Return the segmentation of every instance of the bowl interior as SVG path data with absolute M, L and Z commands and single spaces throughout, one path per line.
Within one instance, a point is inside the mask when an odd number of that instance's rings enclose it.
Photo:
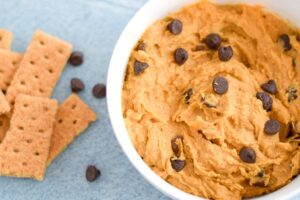
M 107 82 L 107 94 L 108 108 L 111 122 L 117 139 L 126 155 L 138 171 L 153 185 L 158 189 L 173 199 L 184 200 L 188 199 L 195 200 L 203 199 L 186 193 L 174 187 L 166 182 L 158 176 L 145 164 L 136 151 L 133 146 L 128 135 L 123 118 L 122 109 L 122 88 L 125 70 L 126 70 L 128 59 L 132 49 L 143 33 L 151 24 L 158 20 L 179 9 L 183 6 L 197 1 L 195 0 L 174 0 L 170 1 L 154 0 L 150 0 L 147 4 L 138 11 L 125 28 L 118 41 L 112 56 L 109 68 Z M 300 26 L 300 14 L 299 10 L 300 6 L 298 1 L 290 0 L 283 1 L 279 0 L 216 0 L 215 3 L 236 3 L 259 4 L 265 7 L 269 10 L 278 14 L 282 17 L 288 20 L 293 24 Z M 300 177 L 298 177 L 286 186 L 272 193 L 254 199 L 260 200 L 289 199 L 300 193 L 297 186 L 300 185 Z

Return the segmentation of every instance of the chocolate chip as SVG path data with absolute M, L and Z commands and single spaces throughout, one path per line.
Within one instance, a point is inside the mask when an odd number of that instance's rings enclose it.
M 100 170 L 95 167 L 96 166 L 90 165 L 89 165 L 86 170 L 86 179 L 90 182 L 92 182 L 96 180 L 101 174 Z
M 84 57 L 83 53 L 78 51 L 73 51 L 75 52 L 72 52 L 71 56 L 70 54 L 69 62 L 71 65 L 76 66 L 81 65 L 83 63 Z
M 73 92 L 77 92 L 82 91 L 85 87 L 84 83 L 78 78 L 72 78 L 70 84 L 71 82 L 71 89 Z
M 180 146 L 182 143 L 182 139 L 184 139 L 180 136 L 178 136 L 174 138 L 171 140 L 171 145 L 173 152 L 174 153 L 176 157 L 180 157 L 181 151 Z
M 134 63 L 134 74 L 137 75 L 142 74 L 140 73 L 144 72 L 145 69 L 149 67 L 148 63 L 138 61 L 137 59 Z
M 278 42 L 282 44 L 284 51 L 288 51 L 292 49 L 292 44 L 291 46 L 289 35 L 287 34 L 283 34 L 278 37 Z
M 296 38 L 297 41 L 300 42 L 300 35 L 297 35 Z
M 146 51 L 147 44 L 145 42 L 141 42 L 137 45 L 136 50 Z
M 288 97 L 288 102 L 290 102 L 298 98 L 298 91 L 294 86 L 290 86 L 286 89 L 286 93 Z
M 240 151 L 239 155 L 241 160 L 247 163 L 255 163 L 256 161 L 256 152 L 250 147 L 243 147 Z
M 265 124 L 264 128 L 264 132 L 269 135 L 274 135 L 279 132 L 280 128 L 280 124 L 277 120 L 273 119 L 268 120 Z
M 175 62 L 179 65 L 183 65 L 187 60 L 189 56 L 187 51 L 185 49 L 181 48 L 177 48 L 174 53 L 174 58 Z
M 189 101 L 191 97 L 193 94 L 193 89 L 191 88 L 187 90 L 183 93 L 184 101 L 186 104 L 189 104 Z
M 181 171 L 185 166 L 185 160 L 176 159 L 172 159 L 171 157 L 171 165 L 173 169 L 177 172 Z
M 106 95 L 106 86 L 103 84 L 99 83 L 97 84 L 93 87 L 92 92 L 94 96 L 94 97 L 99 98 L 104 98 Z
M 220 47 L 222 41 L 221 37 L 217 34 L 216 33 L 212 33 L 208 35 L 207 35 L 204 41 L 205 41 L 205 43 L 209 49 L 216 50 Z
M 263 109 L 267 111 L 271 111 L 272 109 L 273 100 L 271 96 L 265 92 L 259 92 L 256 94 L 256 98 L 262 101 L 263 107 Z
M 277 86 L 275 81 L 273 80 L 269 80 L 269 81 L 261 85 L 261 87 L 264 91 L 269 93 L 272 94 L 276 94 L 277 92 Z
M 223 77 L 218 76 L 220 77 L 215 77 L 212 84 L 213 89 L 215 93 L 220 94 L 225 94 L 228 90 L 228 81 Z
M 177 19 L 173 19 L 168 25 L 167 27 L 170 32 L 174 35 L 178 35 L 179 34 L 183 31 L 182 30 L 183 25 L 181 21 Z
M 231 46 L 221 46 L 218 50 L 218 55 L 220 60 L 225 62 L 228 61 L 232 58 L 233 54 L 233 50 Z

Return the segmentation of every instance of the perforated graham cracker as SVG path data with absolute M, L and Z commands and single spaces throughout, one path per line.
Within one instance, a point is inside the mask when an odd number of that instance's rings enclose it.
M 57 101 L 41 97 L 36 97 L 25 95 L 19 95 L 16 99 L 16 101 L 13 114 L 11 118 L 10 127 L 0 147 L 0 175 L 28 178 L 33 178 L 37 180 L 43 180 L 45 172 L 47 159 L 48 157 L 51 140 L 51 136 L 53 131 L 53 127 L 57 110 Z
M 96 114 L 79 98 L 76 94 L 72 94 L 62 103 L 58 111 L 52 137 L 51 146 L 49 156 L 47 163 L 48 165 L 74 140 L 76 136 L 77 136 L 87 128 L 89 124 L 96 120 Z
M 11 48 L 12 40 L 13 40 L 13 36 L 12 32 L 9 31 L 4 29 L 0 29 L 0 48 L 8 50 Z
M 0 49 L 0 89 L 5 92 L 10 84 L 16 71 L 19 66 L 20 62 L 22 58 L 22 55 L 18 53 L 13 52 L 6 50 Z
M 70 55 L 72 50 L 72 46 L 68 43 L 61 40 L 41 31 L 36 31 L 30 44 L 27 49 L 11 83 L 7 90 L 7 94 L 6 95 L 9 102 L 13 104 L 15 97 L 19 94 L 26 94 L 34 96 L 46 97 L 50 97 L 53 90 Z
M 9 112 L 10 110 L 10 106 L 5 96 L 1 90 L 0 91 L 0 115 L 2 115 Z

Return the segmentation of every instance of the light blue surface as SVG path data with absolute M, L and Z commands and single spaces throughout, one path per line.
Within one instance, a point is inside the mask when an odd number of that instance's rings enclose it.
M 79 77 L 86 83 L 86 89 L 80 95 L 97 113 L 99 120 L 95 123 L 68 148 L 50 167 L 43 182 L 29 180 L 0 177 L 0 200 L 7 200 L 132 200 L 139 199 L 151 200 L 168 199 L 155 189 L 140 176 L 122 152 L 115 138 L 109 122 L 105 99 L 96 99 L 92 97 L 91 88 L 96 82 L 106 82 L 106 76 L 111 54 L 115 44 L 122 30 L 134 13 L 147 1 L 144 0 L 46 0 L 1 0 L 0 13 L 1 13 L 0 26 L 8 29 L 14 32 L 13 50 L 23 52 L 28 44 L 35 30 L 40 29 L 69 41 L 74 45 L 74 49 L 84 51 L 85 61 L 83 65 L 76 68 L 67 66 L 54 92 L 53 97 L 57 98 L 60 102 L 70 94 L 69 80 L 73 77 Z M 88 183 L 85 178 L 85 170 L 88 164 L 94 164 L 102 170 L 102 177 L 94 183 Z
M 1 0 L 0 13 L 1 13 L 0 26 L 8 29 L 14 32 L 13 50 L 23 52 L 31 39 L 34 30 L 41 29 L 72 43 L 75 50 L 83 51 L 85 55 L 85 61 L 82 66 L 75 68 L 67 66 L 55 90 L 53 97 L 57 98 L 60 102 L 70 94 L 69 80 L 73 77 L 79 77 L 85 82 L 86 88 L 80 95 L 97 113 L 99 120 L 95 123 L 68 148 L 50 167 L 43 182 L 28 180 L 0 177 L 0 200 L 165 200 L 169 199 L 156 190 L 139 175 L 122 152 L 115 138 L 109 122 L 105 99 L 94 99 L 91 94 L 91 87 L 98 82 L 106 82 L 106 76 L 110 58 L 115 44 L 122 30 L 133 15 L 147 0 L 5 0 Z M 85 179 L 85 169 L 88 164 L 93 164 L 99 167 L 102 172 L 101 178 L 93 183 L 88 183 Z

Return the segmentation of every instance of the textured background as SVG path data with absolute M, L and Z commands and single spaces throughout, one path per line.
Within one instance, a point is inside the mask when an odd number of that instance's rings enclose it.
M 67 66 L 60 81 L 55 89 L 53 96 L 61 101 L 70 94 L 70 87 L 69 82 L 72 77 L 79 77 L 86 83 L 86 89 L 79 94 L 98 114 L 99 120 L 95 123 L 68 148 L 50 167 L 47 172 L 45 181 L 40 183 L 35 181 L 29 180 L 0 177 L 0 200 L 105 200 L 132 200 L 139 199 L 151 200 L 168 199 L 146 182 L 131 165 L 121 150 L 115 138 L 109 122 L 105 99 L 96 99 L 92 97 L 91 88 L 96 82 L 106 82 L 106 76 L 111 54 L 115 44 L 123 28 L 134 14 L 147 0 L 8 0 L 1 0 L 0 13 L 1 13 L 0 26 L 8 29 L 14 32 L 13 50 L 23 52 L 28 44 L 35 29 L 41 29 L 74 44 L 74 49 L 83 51 L 85 55 L 85 61 L 83 65 L 77 68 Z M 88 183 L 85 178 L 85 169 L 88 164 L 94 164 L 102 170 L 102 177 L 93 183 Z
M 0 0 L 1 4 L 0 9 L 1 16 L 0 21 L 0 26 L 8 29 L 14 32 L 13 50 L 23 52 L 28 44 L 34 31 L 38 28 L 72 43 L 75 50 L 83 51 L 85 55 L 85 61 L 83 65 L 76 68 L 67 66 L 55 90 L 53 97 L 57 98 L 60 102 L 70 94 L 70 87 L 69 82 L 72 77 L 79 77 L 86 83 L 86 89 L 79 94 L 98 114 L 99 120 L 95 123 L 82 135 L 60 156 L 54 162 L 47 171 L 45 181 L 39 182 L 29 180 L 0 177 L 0 200 L 165 200 L 169 199 L 155 189 L 141 177 L 131 165 L 121 150 L 115 138 L 109 122 L 105 99 L 94 99 L 91 94 L 91 87 L 98 82 L 106 82 L 106 76 L 110 58 L 115 44 L 122 30 L 133 15 L 148 0 Z M 88 183 L 85 178 L 85 170 L 88 164 L 94 164 L 102 170 L 102 177 L 93 183 Z

